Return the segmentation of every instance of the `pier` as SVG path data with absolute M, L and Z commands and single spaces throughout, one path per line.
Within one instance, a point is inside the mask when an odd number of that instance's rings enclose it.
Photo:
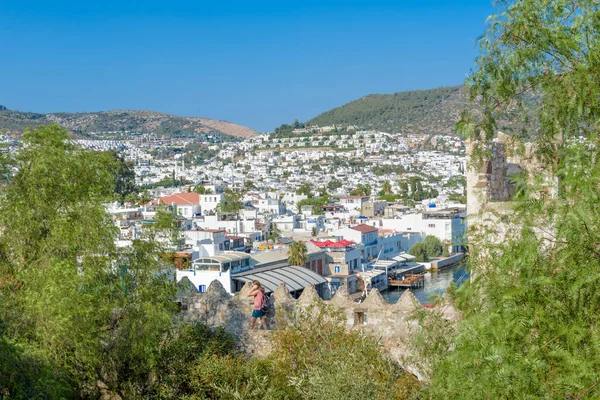
M 422 288 L 424 285 L 424 274 L 406 274 L 403 279 L 396 280 L 389 277 L 388 280 L 388 286 L 391 287 L 407 288 L 411 289 Z

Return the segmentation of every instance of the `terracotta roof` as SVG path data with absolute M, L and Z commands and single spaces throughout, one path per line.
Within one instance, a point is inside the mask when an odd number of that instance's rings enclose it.
M 367 233 L 374 232 L 378 231 L 378 229 L 372 226 L 370 226 L 365 224 L 361 224 L 350 228 L 356 230 L 362 233 Z
M 200 205 L 200 195 L 197 193 L 191 192 L 189 193 L 179 193 L 164 197 L 162 197 L 156 202 L 159 204 L 165 204 L 188 205 Z
M 328 240 L 323 241 L 319 241 L 311 240 L 312 243 L 318 247 L 322 248 L 333 247 L 339 248 L 344 247 L 355 245 L 357 243 L 343 239 L 342 240 L 335 242 Z

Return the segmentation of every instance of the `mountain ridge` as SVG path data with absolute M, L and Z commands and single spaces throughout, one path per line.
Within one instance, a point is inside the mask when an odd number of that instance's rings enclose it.
M 323 126 L 337 125 L 379 130 L 391 133 L 420 134 L 454 134 L 455 126 L 460 118 L 460 114 L 466 102 L 466 98 L 463 85 L 419 90 L 406 91 L 389 94 L 369 94 L 322 113 L 306 122 L 305 124 Z
M 284 124 L 274 130 L 277 134 L 290 135 L 294 128 L 304 128 L 310 131 L 310 127 L 331 127 L 342 128 L 376 130 L 389 133 L 411 134 L 444 135 L 454 135 L 456 125 L 467 101 L 464 86 L 458 85 L 419 90 L 406 91 L 389 94 L 369 94 L 324 112 L 303 123 Z
M 12 135 L 20 135 L 26 128 L 45 125 L 55 122 L 69 130 L 73 134 L 79 136 L 102 136 L 106 137 L 132 132 L 148 134 L 179 136 L 186 136 L 198 134 L 213 135 L 222 135 L 240 138 L 248 138 L 258 133 L 247 127 L 226 121 L 212 119 L 204 117 L 184 117 L 155 111 L 143 110 L 114 110 L 91 112 L 73 112 L 39 113 L 7 109 L 4 105 L 0 110 L 0 130 Z

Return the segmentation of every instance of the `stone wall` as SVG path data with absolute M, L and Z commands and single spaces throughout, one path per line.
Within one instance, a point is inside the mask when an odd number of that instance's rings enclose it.
M 339 289 L 330 301 L 322 301 L 313 288 L 307 287 L 298 299 L 294 299 L 284 286 L 279 286 L 271 296 L 272 304 L 268 314 L 269 330 L 249 330 L 250 317 L 253 307 L 253 299 L 247 296 L 252 286 L 248 282 L 241 291 L 232 296 L 226 292 L 218 281 L 213 281 L 205 293 L 189 293 L 181 298 L 184 319 L 202 322 L 213 328 L 221 327 L 235 336 L 238 345 L 241 350 L 252 356 L 265 357 L 271 350 L 270 338 L 274 330 L 291 321 L 296 310 L 320 304 L 328 305 L 340 311 L 345 318 L 347 329 L 360 329 L 380 339 L 383 346 L 393 358 L 400 362 L 407 353 L 407 339 L 418 327 L 418 323 L 409 318 L 420 304 L 410 291 L 405 291 L 396 304 L 388 304 L 375 288 L 362 303 L 356 303 L 349 298 L 344 286 Z M 458 320 L 459 314 L 445 299 L 438 307 L 448 320 Z M 258 320 L 255 329 L 259 326 Z
M 536 179 L 541 179 L 543 183 L 539 189 L 540 193 L 554 197 L 557 193 L 558 184 L 556 180 L 543 162 L 536 157 L 534 144 L 516 142 L 509 136 L 499 132 L 496 138 L 485 147 L 487 154 L 483 158 L 480 163 L 476 164 L 473 159 L 474 152 L 480 145 L 479 141 L 468 142 L 466 147 L 467 163 L 467 211 L 470 216 L 475 216 L 487 211 L 487 209 L 502 209 L 507 207 L 490 205 L 490 203 L 509 203 L 515 191 L 515 186 L 511 181 L 511 177 L 521 172 L 525 172 L 530 182 Z

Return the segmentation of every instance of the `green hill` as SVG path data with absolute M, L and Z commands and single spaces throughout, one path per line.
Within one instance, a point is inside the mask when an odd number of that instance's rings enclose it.
M 150 133 L 162 136 L 222 135 L 226 137 L 250 137 L 256 132 L 245 127 L 224 121 L 219 121 L 206 118 L 189 118 L 148 111 L 137 111 L 121 110 L 101 112 L 75 113 L 61 113 L 45 114 L 10 110 L 0 106 L 0 130 L 12 135 L 18 135 L 28 127 L 34 127 L 55 122 L 66 128 L 75 135 L 84 137 L 99 138 L 123 138 L 136 133 L 146 134 Z
M 390 133 L 396 133 L 415 134 L 419 133 L 430 134 L 453 134 L 456 123 L 459 119 L 461 111 L 465 103 L 464 91 L 462 85 L 452 87 L 443 87 L 427 90 L 408 91 L 391 94 L 372 94 L 350 102 L 342 106 L 323 113 L 305 123 L 306 126 L 316 125 L 321 126 L 341 125 L 342 127 L 353 126 L 358 128 L 373 129 Z

